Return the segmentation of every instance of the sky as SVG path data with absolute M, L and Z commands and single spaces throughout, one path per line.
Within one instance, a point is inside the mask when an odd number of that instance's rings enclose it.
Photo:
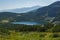
M 32 7 L 32 6 L 47 6 L 47 5 L 50 5 L 52 3 L 59 0 L 0 0 L 0 10 L 4 10 L 4 9 L 14 9 L 14 8 Z M 60 1 L 60 0 L 59 1 Z

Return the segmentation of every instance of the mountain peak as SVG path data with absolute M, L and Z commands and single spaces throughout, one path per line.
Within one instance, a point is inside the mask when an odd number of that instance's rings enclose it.
M 55 3 L 60 4 L 60 1 L 56 1 Z
M 57 1 L 53 3 L 49 6 L 56 7 L 60 7 L 60 1 Z

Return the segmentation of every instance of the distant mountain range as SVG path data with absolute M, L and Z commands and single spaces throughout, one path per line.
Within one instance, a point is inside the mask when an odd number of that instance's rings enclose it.
M 60 23 L 60 1 L 56 1 L 58 2 L 55 2 L 50 5 L 43 7 L 30 11 L 26 13 L 22 13 L 24 14 L 20 13 L 22 14 L 8 12 L 0 12 L 0 19 L 11 19 L 9 20 L 16 21 L 42 21 L 40 20 L 45 21 L 54 22 L 59 21 Z M 12 20 L 12 19 L 13 19 L 14 20 Z
M 35 10 L 41 7 L 39 6 L 35 6 L 31 7 L 27 7 L 21 8 L 11 9 L 1 10 L 0 12 L 9 12 L 20 13 L 25 13 L 30 11 Z

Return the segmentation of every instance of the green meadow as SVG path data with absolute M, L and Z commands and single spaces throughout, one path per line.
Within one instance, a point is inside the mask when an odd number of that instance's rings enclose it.
M 59 29 L 60 25 L 53 26 L 53 24 L 49 24 L 49 27 L 48 25 L 44 25 L 44 27 L 43 27 L 40 25 L 32 25 L 34 26 L 26 25 L 18 25 L 6 24 L 0 24 L 0 40 L 60 40 L 60 27 Z
M 0 40 L 60 40 L 60 32 L 58 33 L 45 32 L 16 32 L 12 31 L 11 30 L 10 35 L 0 35 Z

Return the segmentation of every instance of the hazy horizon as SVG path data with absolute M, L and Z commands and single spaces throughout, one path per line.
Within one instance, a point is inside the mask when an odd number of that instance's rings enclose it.
M 37 6 L 35 5 L 40 6 L 45 6 L 49 5 L 54 2 L 56 1 L 60 1 L 60 0 L 42 0 L 44 1 L 40 0 L 0 0 L 0 10 L 11 9 L 19 8 L 28 7 Z

